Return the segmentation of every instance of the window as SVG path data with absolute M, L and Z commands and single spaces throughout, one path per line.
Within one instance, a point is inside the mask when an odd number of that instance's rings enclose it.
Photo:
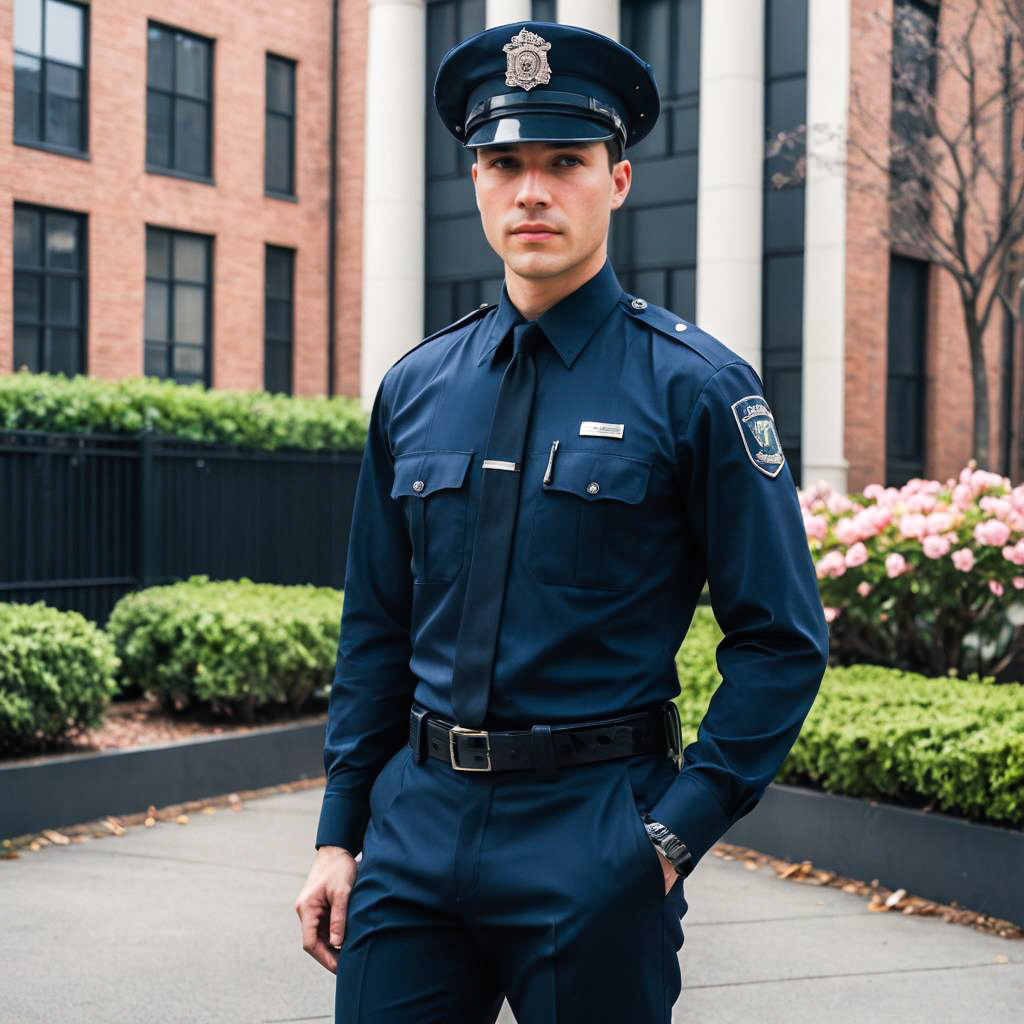
M 148 29 L 147 115 L 146 161 L 148 170 L 173 173 L 204 180 L 211 179 L 212 63 L 212 42 L 201 37 L 150 22 Z
M 267 54 L 265 79 L 266 113 L 265 136 L 265 192 L 292 197 L 295 193 L 295 61 Z
M 180 383 L 202 382 L 209 386 L 212 259 L 212 237 L 203 235 L 147 226 L 146 245 L 145 349 L 144 375 L 176 380 Z
M 86 279 L 85 270 L 85 216 L 76 213 L 16 203 L 14 207 L 14 370 L 25 366 L 32 372 L 64 373 L 70 376 L 85 372 L 84 332 Z
M 72 153 L 83 153 L 86 147 L 86 7 L 62 0 L 14 0 L 14 139 L 16 143 L 42 146 Z
M 265 252 L 265 331 L 264 386 L 268 392 L 292 393 L 293 307 L 294 249 L 267 245 Z

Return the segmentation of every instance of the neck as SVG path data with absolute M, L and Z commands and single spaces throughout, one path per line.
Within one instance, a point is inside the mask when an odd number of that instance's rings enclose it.
M 505 281 L 509 299 L 526 320 L 535 320 L 547 310 L 588 281 L 600 271 L 606 259 L 607 241 L 584 261 L 553 277 L 529 278 L 519 275 L 506 263 Z

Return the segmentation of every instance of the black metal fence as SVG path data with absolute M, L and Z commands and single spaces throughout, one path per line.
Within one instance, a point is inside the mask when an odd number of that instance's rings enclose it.
M 216 580 L 246 577 L 258 582 L 343 586 L 353 503 L 361 456 L 359 452 L 252 451 L 147 432 L 134 437 L 106 434 L 64 434 L 36 431 L 0 431 L 0 601 L 43 602 L 61 609 L 74 609 L 101 625 L 118 599 L 132 589 L 180 580 L 201 572 Z

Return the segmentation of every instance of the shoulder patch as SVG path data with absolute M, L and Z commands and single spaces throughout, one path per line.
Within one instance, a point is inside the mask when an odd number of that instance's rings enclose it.
M 398 358 L 392 365 L 396 365 L 421 346 L 459 327 L 469 323 L 481 317 L 491 310 L 497 308 L 497 303 L 488 304 L 484 303 L 462 317 L 429 335 Z
M 694 351 L 709 363 L 716 370 L 737 358 L 737 354 L 715 338 L 694 324 L 684 320 L 668 309 L 625 293 L 620 301 L 627 312 L 635 318 L 644 322 L 661 335 L 666 336 Z
M 774 478 L 781 472 L 785 460 L 773 415 L 765 398 L 760 395 L 749 395 L 734 402 L 731 406 L 745 450 L 752 464 L 765 475 Z

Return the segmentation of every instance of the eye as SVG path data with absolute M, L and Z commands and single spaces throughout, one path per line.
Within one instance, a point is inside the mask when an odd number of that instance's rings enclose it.
M 513 164 L 514 162 L 513 158 L 506 156 L 496 158 L 491 162 L 490 166 L 500 169 L 505 169 L 505 164 Z
M 576 164 L 582 165 L 583 161 L 577 156 L 568 154 L 566 154 L 557 158 L 556 162 L 563 160 L 571 160 L 576 162 Z

